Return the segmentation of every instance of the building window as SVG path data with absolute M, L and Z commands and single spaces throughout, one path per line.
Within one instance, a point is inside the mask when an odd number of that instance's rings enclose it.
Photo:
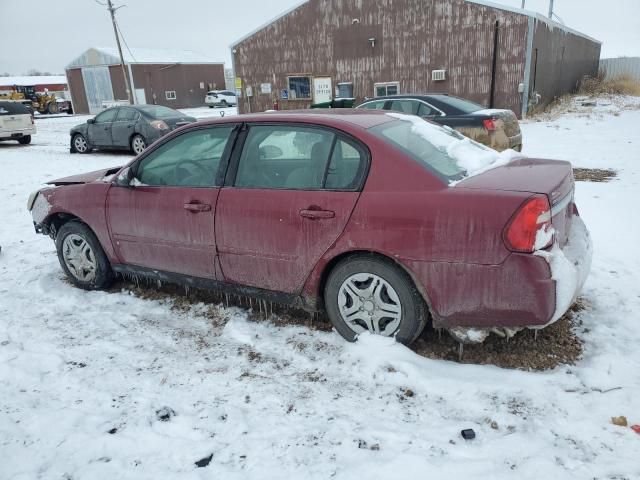
M 399 82 L 386 82 L 382 83 L 374 83 L 374 96 L 378 97 L 382 96 L 393 95 L 397 95 L 399 92 Z
M 174 91 L 165 91 L 165 96 L 167 100 L 176 100 L 176 92 Z
M 311 77 L 307 76 L 288 76 L 287 80 L 289 92 L 289 100 L 304 100 L 312 98 L 311 91 Z

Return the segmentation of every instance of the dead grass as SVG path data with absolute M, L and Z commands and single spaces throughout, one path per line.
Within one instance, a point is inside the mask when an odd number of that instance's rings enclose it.
M 574 176 L 576 181 L 603 182 L 607 182 L 609 181 L 617 176 L 617 171 L 610 169 L 599 169 L 577 168 L 573 168 Z
M 578 90 L 578 94 L 591 96 L 607 94 L 616 95 L 621 95 L 640 96 L 640 80 L 634 78 L 628 75 L 624 75 L 606 80 L 604 73 L 600 72 L 596 77 L 585 77 L 580 83 Z

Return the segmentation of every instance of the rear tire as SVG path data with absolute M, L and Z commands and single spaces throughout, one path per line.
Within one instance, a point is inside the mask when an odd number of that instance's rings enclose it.
M 77 287 L 88 290 L 104 289 L 110 285 L 114 277 L 109 260 L 103 250 L 98 239 L 88 226 L 78 221 L 70 221 L 62 226 L 56 235 L 56 247 L 59 261 L 63 270 L 71 282 Z
M 25 136 L 24 136 L 19 139 L 18 140 L 19 143 L 23 145 L 27 145 L 31 143 L 31 135 L 27 135 Z
M 366 331 L 386 336 L 394 336 L 398 342 L 408 345 L 418 337 L 424 328 L 428 317 L 428 310 L 423 298 L 406 272 L 390 261 L 372 255 L 362 254 L 346 258 L 338 263 L 331 272 L 326 283 L 324 295 L 325 308 L 334 327 L 347 341 L 355 341 L 359 333 Z
M 220 103 L 221 108 L 227 108 L 228 106 L 228 104 L 226 100 L 222 100 Z
M 130 148 L 131 152 L 135 155 L 139 155 L 141 153 L 146 149 L 147 145 L 145 139 L 140 134 L 135 134 L 131 139 L 130 144 Z

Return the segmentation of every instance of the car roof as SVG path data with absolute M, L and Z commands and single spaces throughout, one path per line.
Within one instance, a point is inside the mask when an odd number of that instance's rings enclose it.
M 363 110 L 344 108 L 346 109 L 329 109 L 295 110 L 273 111 L 249 114 L 245 114 L 209 119 L 204 119 L 199 122 L 200 125 L 205 124 L 248 122 L 293 122 L 322 124 L 328 126 L 356 126 L 366 129 L 385 123 L 397 120 L 384 111 Z

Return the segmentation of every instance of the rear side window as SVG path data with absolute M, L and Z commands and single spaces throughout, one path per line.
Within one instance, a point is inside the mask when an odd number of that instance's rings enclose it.
M 173 139 L 152 152 L 141 161 L 137 168 L 136 177 L 141 183 L 152 186 L 197 187 L 209 187 L 215 185 L 220 162 L 234 126 L 226 126 L 204 129 L 200 129 L 183 134 Z
M 306 189 L 313 190 L 322 188 L 326 169 L 335 135 L 331 132 L 316 128 L 289 126 L 265 126 L 251 126 L 239 162 L 235 183 L 235 187 L 255 188 Z
M 14 115 L 31 114 L 28 108 L 24 105 L 18 102 L 0 102 L 0 115 Z

